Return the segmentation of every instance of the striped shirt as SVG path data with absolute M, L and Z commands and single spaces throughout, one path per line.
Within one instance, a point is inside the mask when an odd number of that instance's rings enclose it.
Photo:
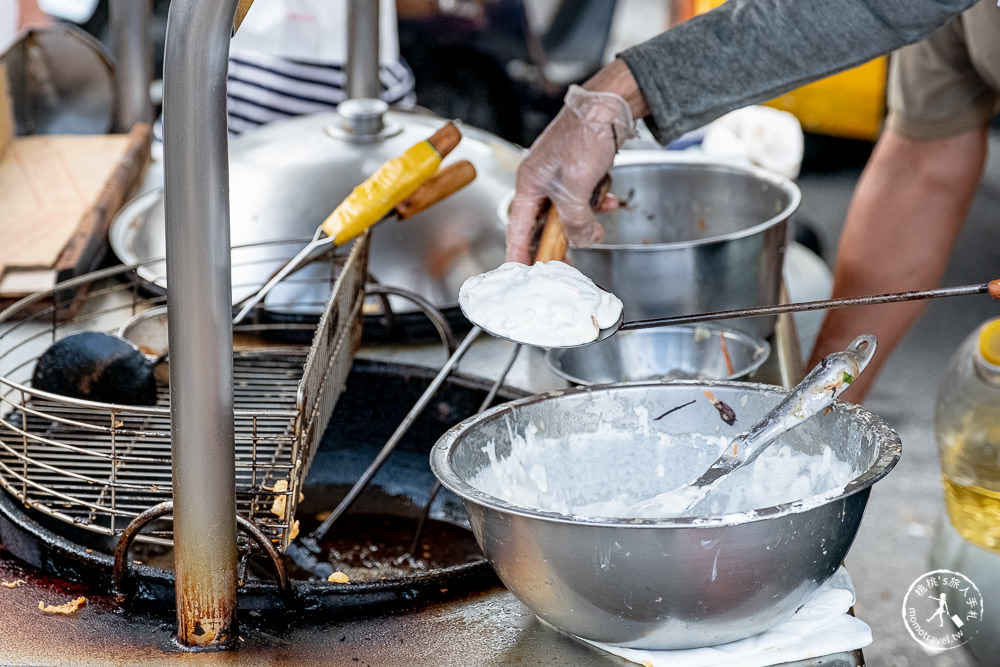
M 307 62 L 254 51 L 233 49 L 230 56 L 227 80 L 227 112 L 230 135 L 236 135 L 260 125 L 295 116 L 332 110 L 345 99 L 346 74 L 341 64 Z M 412 108 L 416 102 L 413 73 L 402 59 L 380 66 L 381 99 L 391 106 L 405 109 Z M 162 142 L 162 118 L 155 121 L 154 137 L 157 142 Z

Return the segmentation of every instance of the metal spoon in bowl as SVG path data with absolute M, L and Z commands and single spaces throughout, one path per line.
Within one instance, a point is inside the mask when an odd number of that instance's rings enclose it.
M 853 381 L 867 366 L 876 352 L 877 342 L 875 335 L 865 334 L 858 337 L 844 350 L 825 356 L 784 399 L 760 419 L 748 430 L 736 436 L 712 465 L 698 478 L 686 485 L 644 501 L 632 507 L 630 513 L 640 516 L 648 516 L 652 508 L 665 515 L 682 515 L 700 501 L 729 474 L 755 461 L 765 449 L 781 436 L 825 409 L 850 386 Z

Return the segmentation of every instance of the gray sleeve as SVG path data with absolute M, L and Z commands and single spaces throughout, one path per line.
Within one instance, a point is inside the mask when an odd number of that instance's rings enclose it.
M 965 10 L 978 0 L 730 0 L 715 10 L 693 18 L 652 39 L 620 53 L 654 113 L 645 121 L 662 144 L 731 110 L 772 98 L 807 82 L 856 65 L 925 36 L 958 12 Z

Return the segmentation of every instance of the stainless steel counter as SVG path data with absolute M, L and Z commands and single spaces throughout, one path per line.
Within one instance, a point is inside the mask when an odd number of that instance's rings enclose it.
M 487 665 L 510 664 L 582 665 L 623 665 L 632 664 L 556 632 L 540 622 L 508 592 L 498 588 L 465 600 L 430 606 L 418 611 L 351 619 L 313 619 L 306 615 L 271 618 L 241 615 L 240 626 L 243 630 L 239 649 L 230 653 L 181 653 L 172 640 L 171 614 L 121 613 L 111 596 L 95 594 L 83 586 L 67 587 L 49 578 L 35 576 L 10 559 L 0 556 L 0 579 L 7 581 L 25 580 L 18 588 L 0 589 L 0 619 L 5 631 L 0 636 L 0 661 L 6 664 L 57 665 L 103 665 L 108 664 L 159 665 L 170 659 L 193 665 L 225 664 L 234 666 L 270 664 L 321 665 Z M 71 616 L 41 614 L 37 603 L 61 604 L 79 595 L 87 596 L 88 604 Z M 790 664 L 796 667 L 854 667 L 865 664 L 851 655 L 844 654 Z

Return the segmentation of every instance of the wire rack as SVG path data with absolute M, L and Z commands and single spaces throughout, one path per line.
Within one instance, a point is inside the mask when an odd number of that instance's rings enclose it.
M 55 341 L 81 331 L 115 332 L 123 321 L 151 307 L 166 303 L 162 291 L 150 290 L 148 265 L 107 269 L 60 284 L 55 289 L 23 299 L 0 314 L 0 484 L 29 507 L 90 531 L 116 536 L 141 512 L 171 497 L 171 443 L 168 387 L 159 386 L 156 406 L 113 405 L 48 394 L 31 388 L 30 379 L 37 358 Z M 252 322 L 234 329 L 234 379 L 237 509 L 283 550 L 298 530 L 293 520 L 302 484 L 319 441 L 343 387 L 360 340 L 368 248 L 367 236 L 289 280 L 285 302 L 275 289 Z M 255 283 L 234 283 L 234 294 L 252 292 L 308 239 L 240 246 L 233 249 L 234 276 L 256 275 Z M 159 522 L 138 538 L 146 542 L 170 544 L 170 522 Z M 279 323 L 264 323 L 267 313 L 294 313 Z M 79 298 L 86 293 L 82 308 L 67 307 L 67 301 Z

